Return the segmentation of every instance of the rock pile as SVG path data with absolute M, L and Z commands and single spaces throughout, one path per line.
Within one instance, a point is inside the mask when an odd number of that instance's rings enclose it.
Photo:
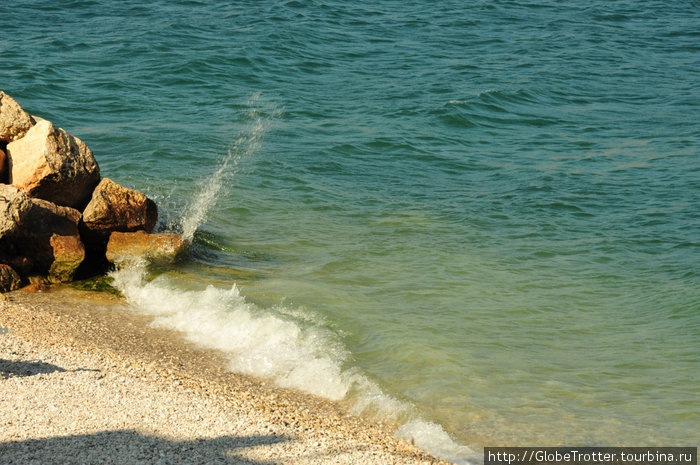
M 179 236 L 171 234 L 152 234 L 158 216 L 156 204 L 143 194 L 101 177 L 98 164 L 89 147 L 80 140 L 48 121 L 29 114 L 11 97 L 0 90 L 0 292 L 12 291 L 27 282 L 31 275 L 44 275 L 51 282 L 70 282 L 82 266 L 104 263 L 106 259 L 113 262 L 138 255 L 173 259 L 185 245 Z

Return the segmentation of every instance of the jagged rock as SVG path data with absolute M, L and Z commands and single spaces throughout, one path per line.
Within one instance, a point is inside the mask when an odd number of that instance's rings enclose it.
M 61 236 L 54 233 L 50 239 L 50 243 L 52 250 L 54 259 L 49 268 L 48 273 L 48 278 L 50 282 L 70 282 L 73 278 L 77 269 L 85 258 L 85 249 L 78 234 L 70 236 Z
M 12 186 L 0 184 L 0 239 L 7 235 L 10 235 L 18 229 L 20 222 L 26 215 L 31 208 L 32 204 L 28 196 L 23 192 Z
M 164 262 L 172 262 L 185 247 L 185 243 L 181 236 L 174 234 L 159 233 L 157 234 L 149 234 L 144 231 L 138 231 L 125 233 L 119 232 L 113 232 L 110 236 L 107 246 L 106 258 L 112 263 L 120 263 L 144 258 L 151 261 Z
M 6 154 L 1 145 L 0 148 L 0 183 L 7 184 L 8 180 L 8 162 Z
M 0 293 L 8 292 L 21 288 L 21 279 L 18 273 L 10 266 L 6 264 L 0 264 Z
M 22 291 L 34 293 L 48 291 L 50 282 L 43 276 L 35 275 L 29 277 L 28 280 L 29 284 L 22 289 Z
M 94 190 L 90 201 L 84 211 L 81 226 L 83 237 L 88 241 L 105 243 L 112 232 L 132 232 L 140 230 L 152 232 L 157 220 L 157 209 L 156 204 L 142 193 L 122 186 L 107 178 L 103 178 Z
M 93 189 L 98 184 L 100 177 L 98 165 L 90 149 L 79 139 L 58 128 L 46 120 L 42 120 L 32 127 L 24 137 L 7 145 L 7 154 L 9 158 L 9 180 L 11 184 L 23 190 L 31 197 L 47 200 L 59 205 L 82 209 L 89 200 Z
M 32 208 L 22 225 L 28 237 L 33 238 L 34 246 L 29 248 L 36 252 L 28 255 L 33 257 L 39 266 L 39 271 L 47 270 L 49 282 L 67 282 L 72 280 L 74 273 L 85 257 L 85 250 L 79 235 L 78 226 L 81 216 L 80 212 L 70 207 L 59 206 L 47 201 L 39 199 L 32 199 Z
M 16 219 L 13 219 L 14 227 L 8 230 L 1 239 L 0 246 L 0 255 L 17 259 L 28 258 L 33 264 L 32 270 L 38 273 L 46 273 L 51 282 L 66 282 L 71 280 L 76 270 L 85 257 L 85 251 L 78 232 L 78 225 L 81 215 L 78 211 L 69 207 L 59 206 L 41 199 L 29 199 L 23 192 L 18 192 L 16 196 L 20 201 L 26 199 L 29 203 L 29 208 L 22 208 Z
M 24 136 L 27 132 L 34 124 L 33 118 L 26 112 L 22 108 L 13 98 L 1 91 L 0 92 L 0 141 L 10 142 L 18 139 Z

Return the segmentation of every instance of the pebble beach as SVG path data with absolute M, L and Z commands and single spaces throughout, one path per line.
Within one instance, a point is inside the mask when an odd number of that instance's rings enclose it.
M 0 455 L 4 464 L 320 464 L 442 464 L 413 445 L 392 436 L 395 426 L 349 415 L 340 405 L 309 395 L 268 385 L 265 381 L 227 371 L 224 360 L 218 353 L 193 347 L 173 331 L 152 327 L 150 317 L 130 313 L 121 299 L 106 293 L 81 291 L 60 285 L 47 292 L 18 291 L 6 295 L 0 303 L 0 327 L 10 329 L 0 337 Z

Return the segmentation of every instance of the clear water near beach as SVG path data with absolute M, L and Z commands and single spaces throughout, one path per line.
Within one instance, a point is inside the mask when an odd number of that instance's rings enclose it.
M 84 140 L 94 150 L 104 175 L 150 194 L 160 205 L 161 227 L 193 237 L 193 246 L 186 261 L 154 278 L 135 268 L 119 273 L 118 283 L 136 309 L 158 315 L 157 323 L 181 329 L 190 340 L 226 351 L 232 368 L 346 403 L 356 412 L 400 421 L 401 433 L 439 455 L 464 462 L 483 445 L 693 445 L 700 429 L 700 154 L 699 50 L 700 10 L 691 2 L 484 2 L 309 1 L 239 2 L 82 0 L 67 2 L 30 1 L 0 6 L 0 86 L 31 112 L 50 119 Z

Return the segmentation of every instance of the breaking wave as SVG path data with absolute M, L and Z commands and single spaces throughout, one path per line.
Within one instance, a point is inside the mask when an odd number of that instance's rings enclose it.
M 476 454 L 468 447 L 456 444 L 439 425 L 421 419 L 414 407 L 387 394 L 374 382 L 350 363 L 351 355 L 338 335 L 325 325 L 322 319 L 306 310 L 275 307 L 266 308 L 246 300 L 235 283 L 227 290 L 210 285 L 203 289 L 187 290 L 177 277 L 165 274 L 149 280 L 146 263 L 132 263 L 113 272 L 114 284 L 124 295 L 132 310 L 155 317 L 154 325 L 179 331 L 189 341 L 200 347 L 222 351 L 228 362 L 228 368 L 233 371 L 272 380 L 277 386 L 296 389 L 335 401 L 348 400 L 352 403 L 351 413 L 398 421 L 402 425 L 397 432 L 397 436 L 412 442 L 432 454 L 459 464 L 473 463 Z

